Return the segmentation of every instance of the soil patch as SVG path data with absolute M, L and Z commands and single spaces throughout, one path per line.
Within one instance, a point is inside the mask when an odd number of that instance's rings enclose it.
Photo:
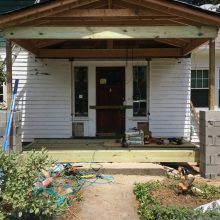
M 174 189 L 164 188 L 160 189 L 156 189 L 158 190 L 152 192 L 152 196 L 158 200 L 160 202 L 161 206 L 165 206 L 182 207 L 188 207 L 195 208 L 201 205 L 211 202 L 212 200 L 205 199 L 200 197 L 197 197 L 193 195 L 188 194 L 184 195 L 180 194 L 180 195 L 177 194 Z
M 190 191 L 185 194 L 178 194 L 178 186 L 179 180 L 166 179 L 161 182 L 161 188 L 155 190 L 151 192 L 152 197 L 153 197 L 164 207 L 168 206 L 177 207 L 184 207 L 195 208 L 201 205 L 206 204 L 213 201 L 215 199 L 213 198 L 205 198 L 201 196 L 196 195 L 191 192 Z M 196 179 L 193 185 L 198 186 L 206 185 L 207 181 L 203 179 Z M 215 181 L 212 181 L 210 185 L 214 185 Z M 218 199 L 220 198 L 215 198 Z

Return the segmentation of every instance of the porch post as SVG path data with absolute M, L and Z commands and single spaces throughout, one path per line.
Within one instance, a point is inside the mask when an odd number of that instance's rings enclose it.
M 11 40 L 6 40 L 6 72 L 7 88 L 7 103 L 8 111 L 10 110 L 10 106 L 12 95 L 12 45 Z
M 210 39 L 209 42 L 209 110 L 214 110 L 215 108 L 215 39 Z

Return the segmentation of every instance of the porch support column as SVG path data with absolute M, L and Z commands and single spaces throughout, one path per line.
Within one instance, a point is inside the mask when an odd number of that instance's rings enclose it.
M 215 39 L 210 39 L 209 42 L 209 110 L 214 110 L 215 108 Z
M 10 105 L 12 97 L 12 45 L 11 40 L 6 40 L 6 72 L 7 88 L 7 102 L 8 112 L 10 109 Z

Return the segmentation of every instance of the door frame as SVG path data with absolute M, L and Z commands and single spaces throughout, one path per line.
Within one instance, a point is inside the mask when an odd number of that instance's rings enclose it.
M 95 137 L 97 129 L 96 128 L 96 110 L 90 107 L 96 105 L 96 67 L 125 67 L 125 95 L 126 105 L 133 105 L 133 77 L 132 70 L 133 66 L 147 66 L 147 74 L 148 80 L 147 84 L 148 94 L 148 111 L 150 111 L 150 102 L 151 104 L 150 96 L 151 92 L 150 81 L 150 61 L 146 60 L 113 60 L 109 61 L 103 60 L 94 60 L 90 61 L 80 60 L 76 60 L 72 62 L 73 68 L 76 66 L 88 66 L 88 73 L 89 71 L 88 78 L 89 83 L 88 87 L 89 93 L 88 107 L 89 113 L 88 117 L 82 118 L 83 117 L 76 118 L 73 114 L 72 122 L 83 122 L 85 130 L 84 131 L 84 137 Z M 137 122 L 149 122 L 150 125 L 149 116 L 144 118 L 142 117 L 133 117 L 133 109 L 125 109 L 125 129 L 137 126 Z M 74 80 L 74 74 L 71 79 Z M 74 106 L 74 99 L 72 103 Z

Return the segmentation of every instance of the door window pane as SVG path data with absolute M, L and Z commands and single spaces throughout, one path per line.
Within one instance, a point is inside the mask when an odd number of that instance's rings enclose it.
M 80 117 L 88 116 L 88 67 L 75 67 L 75 89 L 75 116 L 78 117 L 82 116 Z
M 134 66 L 133 69 L 133 116 L 146 116 L 147 108 L 147 79 L 146 70 L 146 66 Z

